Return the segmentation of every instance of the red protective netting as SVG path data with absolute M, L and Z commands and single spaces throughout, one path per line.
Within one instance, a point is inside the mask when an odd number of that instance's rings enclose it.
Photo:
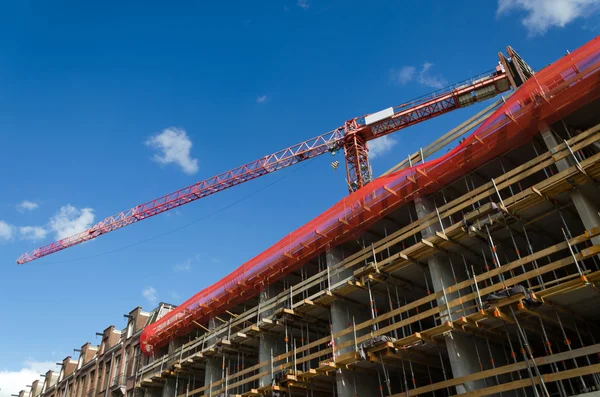
M 142 351 L 149 356 L 157 347 L 165 346 L 171 338 L 185 334 L 197 327 L 193 322 L 201 323 L 256 294 L 268 284 L 303 265 L 306 261 L 330 247 L 349 239 L 381 218 L 387 213 L 419 195 L 429 194 L 494 158 L 528 141 L 538 132 L 541 123 L 550 124 L 600 96 L 600 36 L 537 73 L 522 86 L 475 131 L 460 145 L 446 155 L 431 161 L 378 178 L 363 188 L 342 200 L 304 226 L 289 234 L 273 246 L 245 263 L 226 277 L 196 294 L 159 320 L 145 328 L 141 336 Z

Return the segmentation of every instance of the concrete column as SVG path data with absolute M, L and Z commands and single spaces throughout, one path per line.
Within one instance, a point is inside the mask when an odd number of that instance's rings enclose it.
M 572 200 L 585 229 L 591 229 L 600 226 L 600 190 L 592 181 L 588 181 L 587 183 L 577 186 L 570 194 Z M 551 150 L 561 143 L 546 124 L 539 129 L 547 148 Z M 562 159 L 555 163 L 560 172 L 576 164 L 572 156 L 567 158 Z M 600 244 L 600 237 L 596 237 L 592 239 L 593 244 Z
M 222 377 L 222 358 L 214 357 L 212 358 L 207 358 L 205 365 L 205 386 L 215 382 L 220 380 Z M 217 326 L 215 318 L 209 319 L 209 330 L 213 330 Z M 209 346 L 216 342 L 216 336 L 212 338 L 208 339 L 206 345 Z
M 474 339 L 460 332 L 453 332 L 451 337 L 446 335 L 445 339 L 453 378 L 465 376 L 480 371 L 479 363 L 476 352 L 474 348 Z M 447 288 L 455 283 L 451 268 L 447 262 L 442 258 L 438 257 L 432 257 L 428 262 L 428 266 L 430 271 L 434 292 L 441 291 L 442 287 Z M 428 214 L 435 211 L 433 203 L 427 198 L 422 197 L 415 199 L 415 205 L 418 218 L 422 218 Z M 486 387 L 483 380 L 469 382 L 455 386 L 458 394 L 469 392 Z M 441 232 L 441 226 L 437 223 L 422 231 L 422 237 L 427 238 L 435 234 L 435 232 Z M 442 296 L 437 302 L 438 306 L 444 310 L 446 302 Z M 447 294 L 448 301 L 458 298 L 458 293 Z M 483 350 L 479 348 L 480 353 L 485 352 L 487 357 L 487 350 Z M 455 314 L 449 321 L 461 315 Z
M 265 334 L 264 332 L 259 335 L 259 360 L 261 363 L 266 362 L 269 364 L 265 369 L 270 370 L 270 364 L 272 358 L 284 352 L 285 350 L 285 341 L 283 337 L 276 335 Z M 277 285 L 269 285 L 260 293 L 259 297 L 261 306 L 267 301 L 281 292 L 282 288 Z M 267 374 L 259 379 L 259 388 L 270 384 L 273 380 L 271 374 Z M 266 318 L 270 319 L 279 307 L 275 307 L 262 312 L 259 316 L 260 319 Z
M 379 386 L 377 373 L 373 372 L 372 374 L 344 369 L 338 369 L 336 373 L 337 397 L 366 397 L 379 395 Z M 352 326 L 353 318 L 355 323 L 363 322 L 370 319 L 370 312 L 368 307 L 363 307 L 341 300 L 334 300 L 330 307 L 330 311 L 333 333 L 339 332 Z M 340 248 L 334 248 L 327 251 L 326 256 L 327 266 L 331 267 L 343 260 L 343 256 Z M 338 282 L 352 275 L 352 270 L 347 270 L 331 277 L 330 282 L 333 286 Z M 335 339 L 335 346 L 338 346 L 347 341 L 352 340 L 355 336 L 351 333 Z M 335 349 L 335 355 L 338 356 L 353 351 L 354 345 L 343 349 Z M 357 333 L 357 338 L 369 332 L 369 329 L 364 329 Z
M 174 397 L 176 396 L 175 383 L 176 383 L 175 379 L 167 379 L 162 389 L 162 392 L 161 397 Z

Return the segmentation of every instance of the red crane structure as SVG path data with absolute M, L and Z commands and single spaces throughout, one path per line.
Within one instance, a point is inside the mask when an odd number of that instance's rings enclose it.
M 381 111 L 348 120 L 344 125 L 318 136 L 259 159 L 238 167 L 106 218 L 86 230 L 23 254 L 17 260 L 17 264 L 23 264 L 98 237 L 102 235 L 248 181 L 329 152 L 333 154 L 343 149 L 346 161 L 347 181 L 350 193 L 359 189 L 371 181 L 371 169 L 369 165 L 367 142 L 449 112 L 493 97 L 520 85 L 519 75 L 523 73 L 521 66 L 517 65 L 518 56 L 508 46 L 510 58 L 505 58 L 501 53 L 499 65 L 494 70 L 403 104 L 385 109 Z

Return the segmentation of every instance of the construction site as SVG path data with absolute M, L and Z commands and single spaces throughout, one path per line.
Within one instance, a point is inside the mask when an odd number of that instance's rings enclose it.
M 22 255 L 17 262 L 23 264 L 321 154 L 344 152 L 349 195 L 297 230 L 176 307 L 165 303 L 149 313 L 138 308 L 129 313 L 127 329 L 106 328 L 100 346 L 83 345 L 77 360 L 66 357 L 57 376 L 51 371 L 18 397 L 94 397 L 307 396 L 314 397 L 417 396 L 600 396 L 600 145 L 600 37 L 569 53 L 557 53 L 554 63 L 535 71 L 511 46 L 497 56 L 487 53 L 494 70 L 409 102 L 351 120 L 325 134 L 103 220 L 86 231 Z M 368 141 L 485 100 L 485 108 L 449 131 L 439 131 L 438 139 L 405 158 L 383 175 L 373 178 L 368 158 Z

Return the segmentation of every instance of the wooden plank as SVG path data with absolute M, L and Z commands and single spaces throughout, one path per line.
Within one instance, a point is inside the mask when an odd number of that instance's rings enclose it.
M 479 372 L 465 376 L 448 380 L 410 390 L 408 396 L 415 396 L 441 389 L 458 385 L 464 383 L 500 375 L 516 371 L 522 370 L 527 368 L 528 363 L 526 361 L 510 364 L 500 367 Z M 561 353 L 554 354 L 549 356 L 539 357 L 535 359 L 535 363 L 540 366 L 596 353 L 600 353 L 600 343 L 595 345 L 584 347 Z M 406 397 L 406 393 L 401 393 L 394 396 Z M 533 361 L 529 359 L 529 365 L 533 366 Z M 532 381 L 528 379 L 530 386 Z
M 316 304 L 328 306 L 335 298 L 332 293 L 331 291 L 327 290 L 324 294 L 315 300 Z
M 199 327 L 207 332 L 210 332 L 210 330 L 206 327 L 202 325 L 194 320 L 192 320 L 193 323 Z
M 533 379 L 522 379 L 524 380 L 515 381 L 481 389 L 471 392 L 462 394 L 461 396 L 470 397 L 481 397 L 507 391 L 530 386 Z M 578 377 L 595 373 L 600 371 L 600 364 L 596 364 L 570 370 L 542 375 L 542 377 L 545 383 L 554 382 L 566 379 Z M 536 385 L 540 383 L 540 377 L 534 377 L 533 381 Z
M 434 337 L 452 330 L 454 328 L 452 323 L 448 321 L 447 321 L 442 324 L 426 330 L 422 331 L 421 332 L 421 336 L 424 338 L 430 339 Z
M 242 394 L 242 397 L 262 397 L 262 393 L 261 393 L 256 389 L 251 389 L 251 390 Z
M 319 363 L 319 367 L 316 368 L 316 372 L 321 374 L 325 374 L 331 371 L 335 371 L 337 369 L 337 365 L 333 362 L 331 361 L 327 361 L 325 362 Z
M 402 348 L 406 346 L 409 346 L 422 341 L 422 337 L 420 333 L 419 332 L 415 332 L 415 333 L 406 337 L 402 338 L 398 340 L 393 343 L 396 347 Z
M 242 332 L 237 332 L 232 336 L 232 340 L 237 342 L 240 340 L 242 340 L 243 341 L 248 339 L 248 335 Z
M 261 331 L 259 327 L 255 325 L 253 325 L 249 327 L 248 331 L 245 332 L 248 334 L 248 335 L 253 336 L 257 335 L 261 333 Z
M 357 352 L 350 352 L 348 353 L 342 354 L 336 357 L 335 359 L 335 363 L 337 364 L 341 364 L 348 365 L 354 363 L 360 359 Z
M 319 375 L 315 369 L 310 368 L 306 371 L 302 372 L 301 371 L 298 375 L 299 378 L 304 379 L 309 379 L 311 378 Z
M 395 348 L 394 343 L 395 342 L 381 342 L 371 346 L 366 350 L 370 353 L 375 353 L 384 350 L 392 348 L 393 349 Z

